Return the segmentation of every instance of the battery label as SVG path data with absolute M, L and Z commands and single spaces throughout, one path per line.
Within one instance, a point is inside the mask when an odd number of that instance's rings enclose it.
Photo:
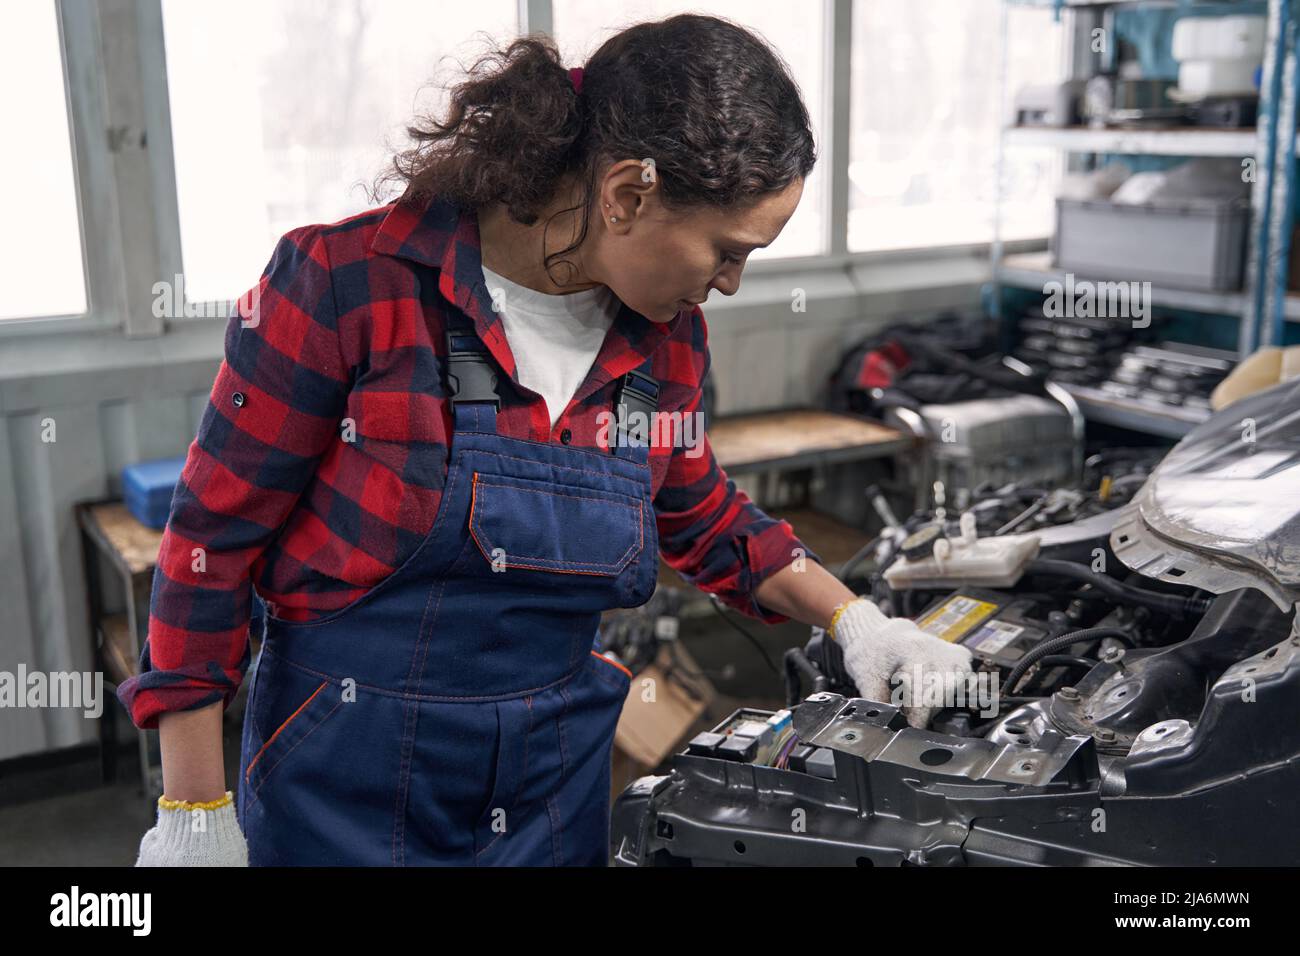
M 972 649 L 976 649 L 985 654 L 995 654 L 1000 651 L 1025 631 L 1024 627 L 1005 623 L 1001 621 L 993 620 L 985 623 L 980 629 L 964 642 L 965 646 Z
M 961 595 L 955 595 L 917 621 L 918 626 L 923 630 L 950 642 L 956 642 L 998 610 L 998 605 Z

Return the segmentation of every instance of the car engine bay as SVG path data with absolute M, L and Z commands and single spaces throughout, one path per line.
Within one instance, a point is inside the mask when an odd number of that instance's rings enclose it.
M 842 569 L 840 576 L 889 615 L 911 618 L 925 631 L 970 649 L 975 670 L 964 697 L 938 711 L 927 729 L 910 728 L 895 703 L 863 699 L 844 670 L 839 646 L 819 629 L 785 656 L 786 710 L 739 710 L 674 757 L 670 773 L 636 780 L 615 803 L 611 838 L 615 863 L 626 865 L 832 865 L 1015 864 L 1260 865 L 1293 863 L 1300 854 L 1300 826 L 1290 806 L 1300 774 L 1300 432 L 1300 389 L 1284 385 L 1237 403 L 1196 429 L 1164 456 L 1150 450 L 1117 451 L 1088 459 L 1077 486 L 984 485 L 963 496 L 961 512 L 944 507 L 941 487 L 932 506 L 886 528 Z

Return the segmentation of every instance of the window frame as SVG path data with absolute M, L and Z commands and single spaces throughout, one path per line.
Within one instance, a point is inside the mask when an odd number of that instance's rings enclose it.
M 120 325 L 123 279 L 114 225 L 116 218 L 116 197 L 112 182 L 112 162 L 105 137 L 91 132 L 106 130 L 105 105 L 101 84 L 102 64 L 99 42 L 99 9 L 91 4 L 54 0 L 66 118 L 72 152 L 72 168 L 86 305 L 83 312 L 0 319 L 0 334 L 11 336 L 57 332 L 105 330 Z M 70 6 L 78 8 L 77 15 L 68 16 Z
M 88 308 L 83 314 L 0 320 L 0 339 L 23 335 L 120 330 L 125 337 L 148 337 L 213 321 L 209 319 L 154 317 L 152 284 L 182 273 L 179 214 L 160 0 L 56 0 L 70 126 Z M 826 7 L 825 65 L 822 80 L 828 85 L 820 162 L 829 164 L 823 201 L 824 253 L 755 260 L 747 265 L 746 274 L 790 277 L 908 261 L 933 261 L 937 268 L 991 254 L 1000 240 L 854 252 L 847 251 L 848 222 L 852 25 L 854 0 L 820 0 Z M 552 31 L 552 0 L 517 0 L 519 34 Z M 145 138 L 148 149 L 110 149 L 108 129 L 118 130 L 118 139 Z M 1001 243 L 1004 248 L 1045 249 L 1048 236 Z

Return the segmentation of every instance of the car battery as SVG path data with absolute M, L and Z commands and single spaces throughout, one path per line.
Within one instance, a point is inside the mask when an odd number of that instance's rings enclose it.
M 122 472 L 123 497 L 126 507 L 137 520 L 148 527 L 158 530 L 165 528 L 174 492 L 184 467 L 186 455 L 171 458 L 142 462 L 125 467 Z
M 1005 667 L 1013 667 L 1027 651 L 1048 635 L 1043 621 L 1030 617 L 1034 604 L 1030 601 L 997 591 L 974 588 L 963 588 L 931 604 L 914 622 L 922 630 L 953 643 L 959 643 L 968 649 L 975 658 Z

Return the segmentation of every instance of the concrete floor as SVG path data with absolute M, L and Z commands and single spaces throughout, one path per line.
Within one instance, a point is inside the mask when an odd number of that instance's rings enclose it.
M 153 825 L 153 812 L 143 797 L 133 750 L 124 753 L 115 785 L 97 785 L 98 767 L 90 760 L 72 770 L 22 782 L 28 790 L 42 795 L 0 807 L 0 866 L 131 866 L 134 862 L 142 834 Z M 715 616 L 682 624 L 681 640 L 700 668 L 708 674 L 719 694 L 707 715 L 715 723 L 739 706 L 777 708 L 783 705 L 783 686 L 750 643 Z M 757 637 L 778 666 L 785 648 L 804 644 L 809 633 L 806 627 L 790 624 L 770 628 L 732 615 Z M 233 775 L 237 772 L 240 719 L 229 717 L 225 722 L 227 775 L 233 790 Z M 231 706 L 242 714 L 243 693 Z
M 4 864 L 18 866 L 128 866 L 134 863 L 141 836 L 153 822 L 146 819 L 137 781 L 49 797 L 0 809 L 0 845 Z

